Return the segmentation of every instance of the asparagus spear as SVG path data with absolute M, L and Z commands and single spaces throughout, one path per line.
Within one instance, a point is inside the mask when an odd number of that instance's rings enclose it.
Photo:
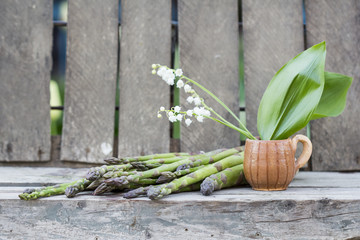
M 223 170 L 223 169 L 237 165 L 242 164 L 244 157 L 244 153 L 243 152 L 231 155 L 217 162 L 204 167 L 194 172 L 184 176 L 178 179 L 176 179 L 169 183 L 164 186 L 156 186 L 152 187 L 148 190 L 147 195 L 152 200 L 161 198 L 174 192 L 181 188 L 198 182 L 213 174 Z
M 246 182 L 243 171 L 243 164 L 239 164 L 230 168 L 228 168 L 222 171 L 212 175 L 208 177 L 201 183 L 200 190 L 201 193 L 206 196 L 210 195 L 213 191 L 243 184 L 246 184 Z
M 110 186 L 103 182 L 94 190 L 93 196 L 94 195 L 98 195 L 102 194 L 106 192 L 109 192 L 115 189 L 117 187 L 113 186 Z
M 105 183 L 110 186 L 114 186 L 120 188 L 123 186 L 123 185 L 120 178 L 114 178 L 110 179 L 104 180 L 104 184 Z M 149 185 L 156 184 L 157 179 L 141 179 L 136 183 L 139 185 Z
M 145 187 L 140 187 L 132 190 L 128 192 L 124 193 L 123 197 L 128 199 L 132 198 L 141 197 L 139 196 L 144 196 L 146 195 L 148 190 L 150 187 L 151 186 L 147 186 Z
M 104 180 L 96 189 L 95 188 L 94 195 L 98 195 L 115 190 L 132 189 L 140 187 L 138 186 L 156 184 L 156 179 L 143 179 L 139 180 L 136 184 L 132 183 L 125 184 L 121 184 L 118 182 L 120 178 L 116 178 L 112 179 L 108 179 Z
M 197 167 L 185 169 L 183 170 L 178 170 L 174 172 L 167 171 L 163 172 L 161 172 L 159 178 L 158 178 L 156 183 L 164 183 L 169 182 L 176 178 L 193 172 L 196 171 L 205 166 L 206 165 L 202 165 Z
M 31 193 L 27 193 L 25 192 L 19 195 L 20 199 L 25 200 L 33 200 L 42 197 L 47 197 L 55 195 L 60 195 L 65 193 L 65 189 L 69 186 L 76 184 L 76 183 L 86 181 L 86 179 L 82 179 L 69 183 L 65 183 L 52 186 L 45 187 L 37 189 L 30 189 L 33 191 L 27 191 Z
M 119 158 L 125 163 L 133 161 L 144 161 L 154 159 L 158 159 L 169 158 L 181 156 L 187 156 L 191 155 L 188 153 L 183 152 L 179 153 L 169 153 L 155 154 L 143 156 L 131 157 Z
M 140 187 L 132 190 L 128 192 L 124 193 L 123 197 L 128 199 L 133 198 L 139 197 L 141 196 L 145 196 L 147 195 L 147 191 L 151 188 L 151 186 L 147 186 L 145 187 Z M 200 183 L 196 183 L 189 186 L 183 187 L 185 188 L 181 188 L 176 192 L 181 192 L 196 191 L 200 189 Z
M 154 163 L 138 162 L 131 162 L 130 164 L 135 168 L 141 170 L 146 170 L 158 167 L 162 165 L 161 163 Z
M 131 182 L 135 183 L 144 178 L 150 178 L 157 177 L 162 173 L 160 172 L 169 171 L 173 171 L 179 166 L 185 164 L 191 164 L 192 167 L 195 167 L 208 164 L 213 163 L 232 155 L 240 152 L 242 150 L 241 146 L 236 148 L 228 149 L 228 150 L 221 152 L 211 156 L 207 156 L 205 155 L 198 158 L 192 158 L 181 160 L 177 162 L 163 165 L 157 168 L 142 172 L 138 172 L 137 174 L 127 176 L 123 176 L 119 178 L 119 183 L 121 180 L 121 183 L 125 185 Z
M 65 194 L 68 198 L 72 198 L 73 197 L 78 193 L 85 190 L 85 189 L 93 182 L 86 179 L 83 180 L 85 181 L 78 181 L 74 184 L 69 186 L 65 189 Z
M 121 171 L 110 171 L 104 174 L 102 177 L 106 179 L 119 177 L 122 176 L 126 176 L 138 173 L 136 171 L 128 170 L 129 171 L 125 171 L 119 170 Z
M 89 172 L 87 173 L 86 178 L 87 179 L 93 181 L 101 177 L 106 173 L 110 171 L 114 171 L 127 170 L 132 168 L 132 165 L 130 164 L 123 164 L 121 165 L 104 165 L 100 167 L 91 168 Z

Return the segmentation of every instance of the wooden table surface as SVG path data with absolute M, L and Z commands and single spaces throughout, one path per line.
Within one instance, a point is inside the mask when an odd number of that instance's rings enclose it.
M 92 196 L 90 192 L 85 192 L 70 200 L 64 196 L 57 196 L 31 201 L 19 200 L 18 195 L 26 188 L 73 181 L 84 176 L 88 169 L 52 168 L 32 168 L 0 167 L 0 239 L 192 239 L 360 239 L 360 173 L 312 172 L 299 172 L 288 189 L 284 191 L 271 192 L 255 191 L 248 187 L 242 187 L 222 190 L 206 197 L 197 192 L 174 194 L 157 201 L 141 198 L 130 200 L 122 198 L 120 193 L 101 196 Z

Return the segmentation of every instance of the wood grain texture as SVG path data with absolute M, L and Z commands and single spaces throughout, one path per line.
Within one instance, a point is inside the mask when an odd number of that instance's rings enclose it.
M 120 52 L 120 78 L 119 82 L 120 92 L 119 133 L 119 155 L 124 156 L 149 154 L 169 151 L 170 141 L 170 134 L 169 123 L 167 119 L 157 119 L 157 112 L 161 106 L 169 108 L 170 92 L 170 88 L 157 76 L 151 74 L 151 65 L 154 64 L 170 65 L 171 47 L 171 1 L 165 0 L 143 1 L 145 0 L 122 0 L 122 16 Z
M 304 50 L 303 24 L 302 9 L 302 0 L 296 0 L 287 1 L 277 0 L 243 0 L 242 3 L 244 46 L 244 64 L 246 100 L 246 109 L 247 127 L 254 135 L 258 135 L 257 128 L 257 114 L 260 101 L 263 94 L 268 84 L 276 72 L 285 64 L 299 53 Z
M 45 167 L 0 167 L 0 186 L 6 187 L 29 186 L 45 186 L 58 184 L 75 181 L 79 179 L 84 178 L 89 169 L 90 168 L 67 168 Z
M 26 1 L 6 0 L 0 2 L 0 117 L 0 161 L 48 161 L 50 157 L 50 105 L 49 95 L 50 74 L 52 62 L 51 57 L 52 31 L 52 1 L 34 0 Z
M 238 73 L 239 47 L 238 10 L 238 1 L 234 0 L 228 1 L 178 0 L 180 62 L 180 66 L 183 70 L 185 75 L 197 81 L 208 89 L 221 99 L 235 114 L 239 114 L 239 77 Z M 240 145 L 240 137 L 239 133 L 229 128 L 210 120 L 205 120 L 204 123 L 198 123 L 196 119 L 193 119 L 193 123 L 188 127 L 183 123 L 181 129 L 181 151 L 196 151 L 200 150 L 207 151 L 218 148 L 227 147 L 232 147 Z M 198 88 L 198 92 L 204 99 L 206 104 L 213 108 L 217 112 L 226 119 L 238 125 L 233 119 L 231 115 L 218 104 Z M 184 109 L 191 109 L 196 107 L 192 104 L 185 103 L 188 95 L 181 91 L 181 103 Z
M 4 177 L 4 172 L 13 171 L 17 184 L 5 187 L 0 187 L 0 238 L 22 239 L 26 238 L 51 239 L 122 239 L 280 239 L 344 239 L 360 237 L 360 173 L 353 173 L 301 172 L 296 175 L 288 190 L 273 192 L 253 191 L 248 187 L 220 190 L 207 197 L 197 192 L 174 194 L 155 202 L 145 198 L 130 200 L 121 199 L 121 194 L 114 194 L 102 196 L 94 196 L 89 192 L 85 192 L 73 199 L 69 199 L 63 196 L 56 196 L 27 202 L 19 200 L 17 196 L 22 190 L 19 184 L 29 182 L 34 183 L 60 180 L 55 177 L 73 178 L 74 170 L 64 169 L 60 172 L 42 168 L 32 169 L 0 168 L 0 184 L 9 179 Z M 27 169 L 29 173 L 28 177 L 24 177 L 23 173 Z
M 70 1 L 68 8 L 68 28 L 67 61 L 64 118 L 61 159 L 66 160 L 85 162 L 99 162 L 112 155 L 114 132 L 115 95 L 116 87 L 117 62 L 118 42 L 118 0 L 97 1 L 80 0 L 78 1 Z
M 349 90 L 348 94 L 346 107 L 344 111 L 339 117 L 322 119 L 316 120 L 311 123 L 311 129 L 312 141 L 314 146 L 313 161 L 313 170 L 360 170 L 360 109 L 360 84 L 359 80 L 360 72 L 360 1 L 356 0 L 351 0 L 337 1 L 335 0 L 323 1 L 305 1 L 307 24 L 307 46 L 309 47 L 317 43 L 325 40 L 327 44 L 326 70 L 332 72 L 337 72 L 348 75 L 353 77 L 353 82 Z

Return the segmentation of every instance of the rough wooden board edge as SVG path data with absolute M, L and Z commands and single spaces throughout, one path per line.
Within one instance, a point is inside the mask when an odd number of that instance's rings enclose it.
M 20 200 L 0 200 L 1 213 L 0 218 L 1 237 L 29 237 L 61 239 L 65 238 L 87 239 L 95 237 L 109 239 L 145 239 L 149 238 L 158 239 L 208 239 L 212 237 L 216 239 L 251 239 L 255 238 L 282 239 L 342 239 L 360 236 L 360 213 L 359 208 L 360 200 L 337 200 L 321 198 L 310 200 L 268 200 L 239 202 L 229 201 L 220 202 L 212 201 L 150 201 L 124 200 L 120 201 L 109 198 L 93 197 L 97 200 L 85 200 L 80 197 L 75 199 L 65 200 L 61 197 L 55 197 L 45 200 L 24 202 Z

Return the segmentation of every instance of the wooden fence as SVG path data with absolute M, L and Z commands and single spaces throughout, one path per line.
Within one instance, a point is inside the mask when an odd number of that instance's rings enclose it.
M 118 0 L 84 0 L 68 1 L 66 81 L 63 130 L 60 150 L 55 137 L 51 142 L 50 129 L 49 81 L 52 64 L 51 55 L 53 22 L 52 17 L 52 0 L 1 0 L 0 7 L 0 158 L 3 165 L 20 162 L 27 164 L 54 161 L 59 151 L 61 161 L 98 163 L 114 154 L 113 148 L 121 155 L 136 155 L 170 151 L 170 123 L 165 119 L 157 119 L 156 112 L 160 106 L 170 107 L 170 88 L 151 73 L 151 63 L 171 64 L 171 0 L 121 0 L 121 32 L 119 36 L 118 9 Z M 210 89 L 234 111 L 239 111 L 239 56 L 244 54 L 244 61 L 247 125 L 252 132 L 256 132 L 256 114 L 260 99 L 268 83 L 276 71 L 299 52 L 323 40 L 327 40 L 327 71 L 339 72 L 355 77 L 349 93 L 346 109 L 340 117 L 317 120 L 311 123 L 311 136 L 314 147 L 312 162 L 312 170 L 360 170 L 360 82 L 360 0 L 244 0 L 240 3 L 236 0 L 178 0 L 178 42 L 180 50 L 180 66 L 188 76 L 198 80 Z M 190 127 L 181 126 L 180 146 L 182 151 L 208 150 L 223 147 L 232 147 L 240 144 L 239 136 L 236 132 L 208 121 L 203 124 L 195 124 Z M 119 75 L 120 102 L 119 113 L 119 138 L 114 142 L 115 99 L 117 75 Z M 243 52 L 239 50 L 239 30 L 243 35 Z M 239 29 L 239 8 L 243 12 Z M 304 30 L 304 16 L 307 24 Z

